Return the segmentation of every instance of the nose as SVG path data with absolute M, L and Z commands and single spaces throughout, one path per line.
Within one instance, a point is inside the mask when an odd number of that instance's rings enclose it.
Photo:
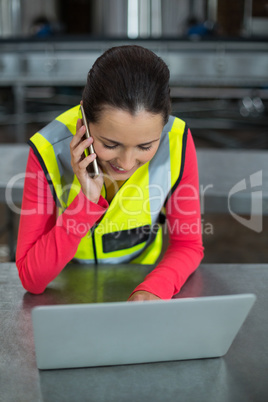
M 136 158 L 135 152 L 132 150 L 123 150 L 118 159 L 118 165 L 122 168 L 127 171 L 131 170 L 132 168 L 138 165 L 138 162 Z

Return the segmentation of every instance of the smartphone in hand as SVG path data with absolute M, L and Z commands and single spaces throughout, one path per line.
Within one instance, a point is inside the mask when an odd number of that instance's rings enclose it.
M 94 178 L 99 176 L 100 173 L 96 158 L 94 159 L 92 163 L 88 165 L 87 170 L 89 172 L 90 176 Z M 86 138 L 90 138 L 90 133 L 87 122 L 83 106 L 80 103 L 80 108 L 82 113 L 82 117 L 83 123 L 84 124 L 86 128 L 86 132 L 85 134 Z M 85 156 L 87 156 L 90 154 L 95 153 L 92 143 L 85 151 Z

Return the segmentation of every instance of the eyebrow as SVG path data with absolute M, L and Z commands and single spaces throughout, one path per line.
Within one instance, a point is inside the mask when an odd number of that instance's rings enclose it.
M 112 140 L 102 136 L 99 137 L 105 140 L 113 143 L 117 145 L 123 145 L 122 143 Z M 160 138 L 151 141 L 145 142 L 147 143 L 138 144 L 138 146 L 145 146 L 157 141 L 161 138 L 159 137 Z

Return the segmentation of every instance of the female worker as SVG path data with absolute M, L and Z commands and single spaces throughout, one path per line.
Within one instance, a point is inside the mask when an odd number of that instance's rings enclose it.
M 16 256 L 16 262 L 22 284 L 30 293 L 42 293 L 49 284 L 71 260 L 82 263 L 109 263 L 113 264 L 128 263 L 155 264 L 161 252 L 162 242 L 162 231 L 159 222 L 161 211 L 165 210 L 169 232 L 170 244 L 162 259 L 140 285 L 134 289 L 128 300 L 152 300 L 162 298 L 170 298 L 177 293 L 190 274 L 197 268 L 203 256 L 198 186 L 198 176 L 196 155 L 192 135 L 183 121 L 170 115 L 169 70 L 164 61 L 149 50 L 139 46 L 123 46 L 111 48 L 98 58 L 89 72 L 82 99 L 91 138 L 85 139 L 85 130 L 79 105 L 62 114 L 32 137 L 29 142 L 31 147 L 28 159 Z M 95 178 L 89 173 L 89 169 L 96 158 L 101 174 Z M 96 153 L 87 155 L 86 150 L 92 144 Z

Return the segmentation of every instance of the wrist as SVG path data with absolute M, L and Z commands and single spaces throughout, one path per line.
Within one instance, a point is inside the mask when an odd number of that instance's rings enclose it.
M 100 196 L 101 195 L 97 196 L 92 196 L 91 194 L 89 195 L 85 192 L 84 192 L 82 188 L 82 191 L 85 197 L 90 201 L 96 204 L 98 204 Z

